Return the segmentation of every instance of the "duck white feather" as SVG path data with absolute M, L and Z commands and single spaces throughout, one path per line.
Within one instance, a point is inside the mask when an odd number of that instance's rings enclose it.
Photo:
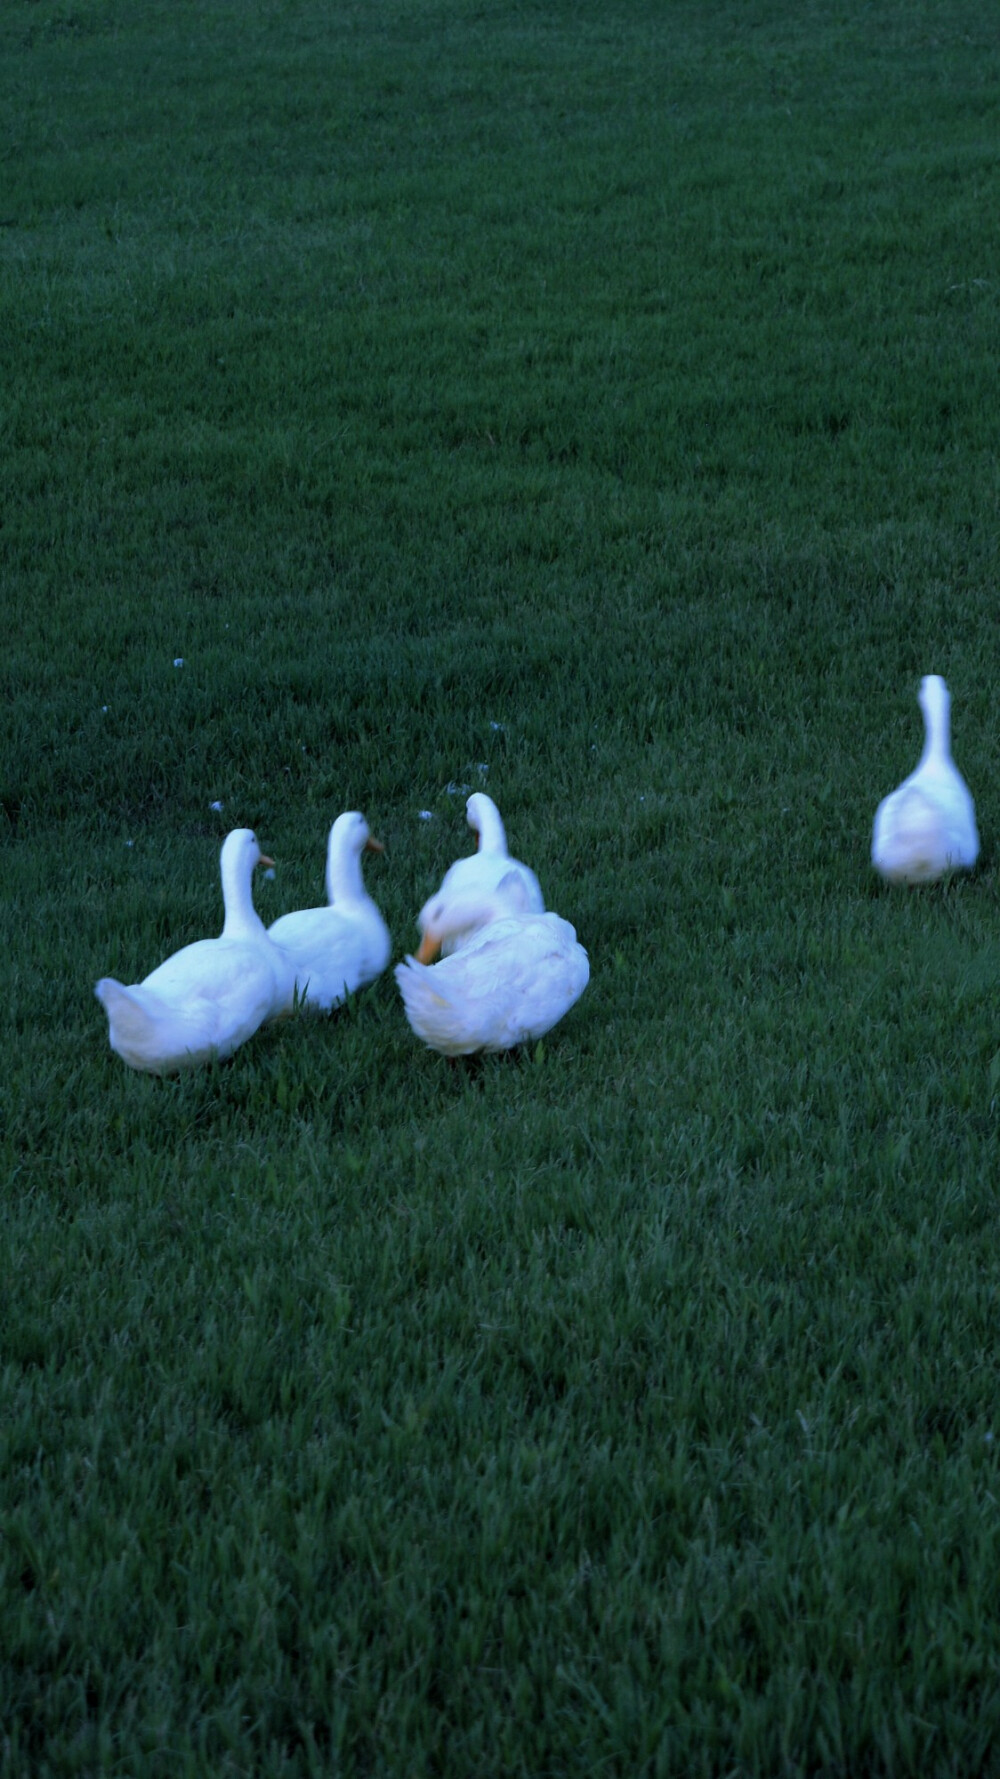
M 950 748 L 950 697 L 944 679 L 930 674 L 922 680 L 919 699 L 925 722 L 925 745 L 917 768 L 879 804 L 874 821 L 871 857 L 876 869 L 890 882 L 918 883 L 935 881 L 950 870 L 973 867 L 979 854 L 979 842 L 973 799 L 952 758 Z
M 503 879 L 513 873 L 525 887 L 528 911 L 544 912 L 545 904 L 537 876 L 527 865 L 510 856 L 504 825 L 496 804 L 484 792 L 475 792 L 467 799 L 466 818 L 477 839 L 477 852 L 456 860 L 445 873 L 438 891 L 426 906 L 441 897 L 454 898 L 488 893 L 496 889 Z M 450 934 L 443 946 L 444 955 L 448 955 L 460 941 Z M 424 918 L 422 911 L 417 924 Z
M 364 850 L 382 852 L 382 846 L 373 839 L 364 816 L 355 810 L 341 814 L 333 824 L 328 837 L 326 883 L 329 906 L 297 911 L 278 918 L 267 931 L 294 969 L 299 999 L 324 1012 L 342 1003 L 347 996 L 378 977 L 388 964 L 392 944 L 386 923 L 364 885 L 361 860 Z
M 516 871 L 508 873 L 493 890 L 433 898 L 422 911 L 423 937 L 419 953 L 398 964 L 395 973 L 411 1028 L 428 1046 L 448 1056 L 508 1049 L 546 1034 L 578 1000 L 589 980 L 589 960 L 571 925 L 554 913 L 533 910 L 525 882 Z M 454 948 L 437 963 L 430 962 L 450 939 Z
M 108 1015 L 110 1047 L 133 1069 L 162 1074 L 231 1054 L 266 1021 L 291 1007 L 294 984 L 292 969 L 270 939 L 252 904 L 251 875 L 258 862 L 269 866 L 251 829 L 232 830 L 222 846 L 220 864 L 225 917 L 221 936 L 196 942 L 175 953 L 138 984 L 126 985 L 109 976 L 97 982 L 95 992 Z

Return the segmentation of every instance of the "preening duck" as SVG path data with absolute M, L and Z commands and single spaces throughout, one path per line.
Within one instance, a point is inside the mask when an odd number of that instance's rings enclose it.
M 411 1028 L 428 1046 L 448 1056 L 507 1049 L 542 1036 L 558 1022 L 581 996 L 589 980 L 589 962 L 572 926 L 556 914 L 532 909 L 527 887 L 518 872 L 512 870 L 493 889 L 432 898 L 421 912 L 422 941 L 417 955 L 398 964 L 395 973 Z M 448 955 L 441 955 L 449 942 L 453 948 Z
M 979 842 L 973 799 L 950 753 L 950 697 L 944 679 L 930 674 L 922 680 L 919 699 L 925 722 L 925 745 L 917 768 L 879 804 L 874 821 L 871 857 L 876 870 L 889 882 L 921 883 L 934 881 L 950 870 L 973 867 L 979 854 Z
M 330 1011 L 354 991 L 379 977 L 389 961 L 391 946 L 389 931 L 373 899 L 365 888 L 362 872 L 362 854 L 366 851 L 382 853 L 381 844 L 373 839 L 364 816 L 355 810 L 340 814 L 330 829 L 327 851 L 326 884 L 329 905 L 290 913 L 274 921 L 267 932 L 294 969 L 298 999 L 322 1011 Z
M 139 984 L 125 985 L 110 976 L 99 980 L 94 991 L 108 1014 L 110 1046 L 131 1068 L 161 1074 L 232 1054 L 264 1021 L 288 1010 L 293 1001 L 294 977 L 291 966 L 270 939 L 252 904 L 251 879 L 256 864 L 271 866 L 250 829 L 236 829 L 225 837 L 220 862 L 225 918 L 221 936 L 192 943 L 168 958 Z

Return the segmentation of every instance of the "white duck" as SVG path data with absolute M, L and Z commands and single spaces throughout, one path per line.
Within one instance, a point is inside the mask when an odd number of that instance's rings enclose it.
M 358 811 L 341 813 L 330 829 L 327 852 L 326 885 L 329 906 L 291 912 L 271 924 L 268 934 L 293 966 L 300 1000 L 327 1013 L 350 994 L 378 977 L 388 964 L 392 945 L 388 929 L 372 897 L 365 890 L 360 859 L 364 850 L 381 853 L 384 848 L 372 837 L 366 820 Z
M 467 799 L 466 818 L 477 839 L 477 852 L 456 860 L 446 872 L 433 903 L 442 897 L 452 898 L 469 894 L 488 893 L 512 872 L 525 886 L 528 911 L 544 913 L 545 905 L 537 876 L 528 866 L 510 856 L 503 822 L 496 804 L 484 792 L 475 792 Z M 443 948 L 445 956 L 462 942 L 456 932 L 446 938 Z M 417 922 L 422 922 L 423 910 Z
M 973 867 L 979 854 L 979 840 L 972 797 L 951 756 L 949 741 L 950 696 L 944 679 L 930 674 L 922 679 L 919 698 L 926 729 L 925 745 L 917 768 L 877 807 L 874 823 L 871 858 L 879 873 L 890 882 L 922 883 L 934 881 L 952 869 Z
M 225 917 L 221 937 L 194 942 L 171 956 L 140 983 L 127 986 L 110 977 L 98 981 L 95 991 L 108 1016 L 110 1045 L 132 1069 L 161 1074 L 232 1054 L 264 1021 L 291 1008 L 295 980 L 291 966 L 270 939 L 252 904 L 251 877 L 256 864 L 271 866 L 250 829 L 236 829 L 227 836 L 221 851 L 221 875 Z
M 448 1056 L 507 1049 L 542 1036 L 560 1020 L 582 994 L 589 980 L 589 960 L 571 925 L 552 912 L 537 912 L 531 907 L 528 889 L 517 872 L 509 872 L 494 889 L 430 899 L 421 914 L 423 936 L 418 954 L 397 965 L 395 972 L 411 1028 L 428 1046 Z M 450 939 L 454 949 L 437 963 L 432 963 Z

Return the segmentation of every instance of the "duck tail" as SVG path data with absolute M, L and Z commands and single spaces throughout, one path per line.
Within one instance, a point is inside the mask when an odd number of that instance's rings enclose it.
M 421 964 L 415 957 L 409 956 L 396 967 L 394 973 L 399 987 L 408 1021 L 415 1034 L 431 1047 L 454 1054 L 477 1047 L 469 1041 L 465 1021 L 446 994 L 440 991 L 434 980 L 438 966 Z
M 138 991 L 112 978 L 102 978 L 96 984 L 95 993 L 104 1008 L 109 1020 L 109 1035 L 112 1048 L 120 1052 L 124 1049 L 131 1053 L 141 1053 L 150 1043 L 154 1035 L 154 1019 L 151 1011 Z

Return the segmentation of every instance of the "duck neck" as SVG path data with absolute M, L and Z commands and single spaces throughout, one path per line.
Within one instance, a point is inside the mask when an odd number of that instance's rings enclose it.
M 456 900 L 449 912 L 449 916 L 441 931 L 441 935 L 445 943 L 468 940 L 474 933 L 513 912 L 502 896 L 494 895 L 470 896 Z
M 477 839 L 477 849 L 484 852 L 507 855 L 508 848 L 504 826 L 498 810 L 487 798 L 474 810 Z
M 252 866 L 245 855 L 227 856 L 224 849 L 221 868 L 223 901 L 225 913 L 223 937 L 261 936 L 267 932 L 253 905 L 251 886 Z
M 937 681 L 923 688 L 922 705 L 925 723 L 925 741 L 921 764 L 930 760 L 948 758 L 950 751 L 949 695 L 941 682 Z
M 330 904 L 345 905 L 357 904 L 367 899 L 363 879 L 360 853 L 332 846 L 328 855 L 326 878 L 327 897 Z

